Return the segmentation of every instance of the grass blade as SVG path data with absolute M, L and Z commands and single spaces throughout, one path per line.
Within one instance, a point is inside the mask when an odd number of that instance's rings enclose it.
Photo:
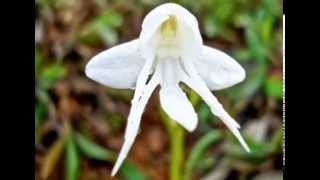
M 185 177 L 185 179 L 191 179 L 192 169 L 193 169 L 203 153 L 208 146 L 213 143 L 220 139 L 222 136 L 221 132 L 216 130 L 211 130 L 213 131 L 210 131 L 200 138 L 198 142 L 194 145 L 186 162 Z
M 125 162 L 124 163 L 120 169 L 120 172 L 123 177 L 127 180 L 145 180 L 146 178 L 144 174 L 131 163 L 127 161 Z
M 73 135 L 74 134 L 70 133 L 67 143 L 66 148 L 66 159 L 65 163 L 66 176 L 66 180 L 76 180 L 78 175 L 79 165 L 79 156 L 77 151 L 76 146 Z
M 109 150 L 108 150 L 101 146 L 91 141 L 90 139 L 79 133 L 76 133 L 75 135 L 75 139 L 81 151 L 86 155 L 91 158 L 99 160 L 108 161 L 114 161 L 115 159 L 115 154 Z

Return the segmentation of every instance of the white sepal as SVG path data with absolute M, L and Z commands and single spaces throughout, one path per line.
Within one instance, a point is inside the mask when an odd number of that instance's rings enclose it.
M 85 71 L 87 77 L 91 78 L 91 79 L 109 87 L 123 89 L 134 88 L 139 74 L 142 68 L 145 63 L 145 61 L 141 56 L 138 51 L 138 40 L 134 40 L 129 42 L 116 46 L 110 49 L 104 51 L 98 54 L 91 59 L 86 66 Z
M 207 46 L 203 46 L 202 50 L 202 54 L 194 61 L 195 67 L 199 73 L 201 77 L 206 83 L 210 90 L 218 90 L 226 88 L 234 85 L 244 80 L 245 78 L 245 71 L 238 62 L 231 57 L 225 53 L 221 51 Z

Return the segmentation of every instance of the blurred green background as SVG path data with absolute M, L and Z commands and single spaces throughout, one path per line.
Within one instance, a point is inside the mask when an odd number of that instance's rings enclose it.
M 142 180 L 150 179 L 161 180 L 168 179 L 168 167 L 170 162 L 168 134 L 161 118 L 159 107 L 158 93 L 154 93 L 148 104 L 142 120 L 141 130 L 125 163 L 116 177 L 111 179 L 110 175 L 114 160 L 122 145 L 125 126 L 133 91 L 108 88 L 94 82 L 85 77 L 84 68 L 89 59 L 98 52 L 118 44 L 138 37 L 144 15 L 158 5 L 168 1 L 149 0 L 36 0 L 35 25 L 35 68 L 36 88 L 35 115 L 36 179 L 96 180 L 105 179 Z M 253 151 L 249 155 L 245 152 L 219 119 L 212 115 L 207 105 L 193 92 L 188 93 L 195 107 L 200 122 L 194 133 L 185 133 L 183 164 L 184 179 L 219 180 L 248 180 L 275 180 L 282 179 L 282 50 L 282 0 L 179 0 L 171 1 L 182 5 L 188 9 L 198 18 L 200 28 L 205 44 L 222 50 L 234 57 L 246 70 L 247 76 L 245 81 L 228 89 L 214 92 L 226 109 L 242 126 L 242 133 Z

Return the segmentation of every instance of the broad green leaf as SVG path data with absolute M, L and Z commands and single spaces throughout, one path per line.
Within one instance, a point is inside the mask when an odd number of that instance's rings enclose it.
M 69 135 L 67 142 L 66 149 L 66 153 L 65 170 L 66 180 L 77 180 L 79 167 L 79 157 L 74 140 L 72 132 Z
M 222 136 L 221 132 L 217 130 L 213 130 L 211 131 L 210 131 L 199 139 L 193 147 L 188 158 L 186 162 L 185 175 L 186 173 L 186 179 L 190 179 L 191 178 L 192 170 L 198 162 L 198 161 L 201 157 L 208 146 L 213 143 L 220 139 Z
M 127 180 L 143 180 L 147 179 L 143 173 L 131 163 L 127 161 L 125 161 L 121 167 L 119 172 L 120 172 L 121 175 Z
M 75 138 L 78 145 L 81 151 L 86 155 L 91 158 L 99 160 L 108 161 L 114 161 L 115 159 L 115 154 L 111 151 L 95 143 L 88 138 L 83 135 L 79 133 L 75 133 Z
M 59 137 L 51 146 L 47 152 L 45 156 L 40 174 L 43 179 L 47 179 L 50 176 L 59 160 L 62 154 L 65 143 L 65 138 L 63 137 Z

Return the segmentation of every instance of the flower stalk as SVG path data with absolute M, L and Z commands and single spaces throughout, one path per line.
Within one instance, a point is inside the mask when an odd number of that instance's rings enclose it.
M 160 111 L 162 119 L 165 125 L 168 132 L 170 143 L 170 158 L 169 179 L 172 180 L 181 180 L 183 176 L 182 172 L 183 164 L 184 150 L 185 134 L 184 129 L 163 112 L 162 107 Z

